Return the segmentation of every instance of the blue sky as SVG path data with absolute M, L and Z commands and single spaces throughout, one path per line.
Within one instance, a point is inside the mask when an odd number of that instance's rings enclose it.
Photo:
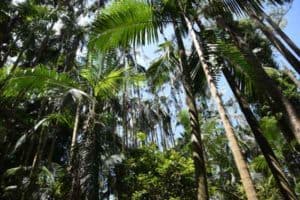
M 284 32 L 295 42 L 298 47 L 300 47 L 300 0 L 294 0 L 294 1 L 291 8 L 287 14 L 284 18 L 285 19 L 287 23 L 285 27 L 284 28 Z M 149 45 L 143 48 L 143 53 L 149 58 L 141 57 L 137 60 L 143 65 L 148 65 L 151 59 L 152 59 L 158 55 L 153 54 L 155 53 L 153 52 L 157 49 L 157 45 L 153 44 L 154 45 Z M 288 63 L 280 56 L 278 61 L 281 63 L 286 65 Z M 170 36 L 170 34 L 167 34 L 168 39 Z M 166 31 L 169 32 L 173 32 L 171 31 Z
M 299 48 L 300 44 L 300 1 L 298 0 L 294 0 L 293 5 L 291 9 L 286 16 L 287 21 L 287 25 L 284 30 L 298 46 Z

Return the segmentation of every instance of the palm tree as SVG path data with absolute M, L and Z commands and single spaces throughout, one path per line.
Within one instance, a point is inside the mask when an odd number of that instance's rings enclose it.
M 288 61 L 295 70 L 299 73 L 300 73 L 300 69 L 299 67 L 300 63 L 299 59 L 295 56 L 293 54 L 281 41 L 280 39 L 281 39 L 287 43 L 291 49 L 295 52 L 298 57 L 300 56 L 300 50 L 297 46 L 281 29 L 264 11 L 261 6 L 256 4 L 252 1 L 247 1 L 246 5 L 242 5 L 241 8 L 255 21 L 257 25 L 262 31 L 265 35 L 277 49 Z M 270 1 L 271 3 L 276 4 L 282 4 L 285 2 L 291 2 L 288 0 L 281 0 L 277 1 Z M 269 23 L 273 29 L 272 31 L 264 22 L 265 19 Z M 280 36 L 279 40 L 276 35 L 273 31 L 274 31 Z
M 17 96 L 25 92 L 26 95 L 39 91 L 47 92 L 56 91 L 57 96 L 52 97 L 59 102 L 63 96 L 64 101 L 69 101 L 66 99 L 75 99 L 77 103 L 74 124 L 72 140 L 70 150 L 70 171 L 73 176 L 71 195 L 73 199 L 84 197 L 88 199 L 98 199 L 98 175 L 99 170 L 98 153 L 96 150 L 97 142 L 97 137 L 94 128 L 95 118 L 95 109 L 96 103 L 105 105 L 107 101 L 117 93 L 124 81 L 124 74 L 127 74 L 126 78 L 128 83 L 141 80 L 140 76 L 135 76 L 130 69 L 114 69 L 113 66 L 106 66 L 110 64 L 106 62 L 104 66 L 99 66 L 92 64 L 81 71 L 80 84 L 76 83 L 70 76 L 64 73 L 58 73 L 55 71 L 40 67 L 33 70 L 18 70 L 7 75 L 10 79 L 4 78 L 6 81 L 3 87 L 3 95 L 7 96 Z M 45 133 L 45 129 L 42 127 L 38 145 L 36 155 L 33 161 L 32 168 L 32 175 L 36 175 L 36 169 L 38 169 L 42 154 L 45 148 L 46 140 L 48 137 Z M 47 118 L 41 120 L 35 128 L 46 122 Z M 78 133 L 83 137 L 78 145 Z M 29 191 L 26 191 L 24 197 L 25 199 Z M 90 91 L 90 95 L 84 91 Z M 32 183 L 35 181 L 32 176 Z M 88 110 L 83 108 L 88 106 Z
M 223 18 L 219 17 L 216 20 L 218 25 L 224 29 L 231 37 L 236 47 L 241 50 L 247 62 L 251 67 L 245 68 L 244 67 L 244 71 L 250 75 L 254 79 L 254 83 L 261 91 L 265 91 L 276 103 L 271 103 L 273 109 L 275 113 L 283 112 L 282 120 L 286 126 L 290 129 L 290 132 L 284 132 L 288 142 L 291 142 L 294 138 L 300 144 L 300 118 L 295 108 L 289 100 L 285 97 L 271 78 L 267 74 L 264 70 L 261 63 L 249 48 L 240 31 L 236 26 L 235 23 L 226 22 Z
M 229 141 L 234 158 L 241 177 L 242 182 L 248 199 L 257 199 L 256 191 L 249 172 L 248 167 L 238 143 L 238 141 L 234 133 L 233 128 L 229 119 L 227 115 L 220 96 L 218 93 L 217 89 L 205 58 L 204 59 L 203 47 L 200 46 L 200 42 L 197 40 L 197 36 L 193 28 L 191 21 L 185 15 L 184 18 L 187 25 L 192 38 L 193 43 L 197 51 L 204 72 L 212 95 L 217 104 L 217 106 L 222 122 L 224 126 L 226 135 Z
M 246 119 L 263 154 L 274 177 L 281 192 L 282 196 L 286 199 L 297 199 L 297 198 L 292 189 L 286 176 L 282 170 L 279 162 L 269 143 L 265 137 L 256 118 L 252 112 L 248 103 L 246 99 L 242 95 L 235 82 L 231 72 L 230 72 L 226 66 L 222 71 L 233 92 Z
M 101 14 L 95 24 L 96 27 L 95 32 L 96 35 L 93 43 L 95 43 L 97 47 L 103 50 L 120 45 L 126 45 L 130 42 L 134 43 L 142 43 L 154 41 L 158 39 L 157 28 L 161 26 L 158 22 L 151 20 L 154 16 L 151 6 L 139 1 L 128 1 L 124 2 L 118 2 L 106 10 L 108 11 Z M 188 70 L 187 60 L 184 45 L 182 40 L 181 31 L 176 23 L 174 23 L 175 34 L 180 54 L 180 63 L 179 67 L 183 77 L 182 80 L 186 96 L 186 101 L 189 108 L 190 118 L 192 129 L 192 133 L 193 155 L 196 172 L 197 188 L 198 188 L 197 199 L 208 199 L 208 193 L 205 167 L 201 137 L 200 127 L 198 118 L 199 114 L 196 106 L 195 95 L 192 88 L 191 68 Z M 172 12 L 165 10 L 172 19 L 177 21 L 178 13 L 172 14 Z M 112 23 L 111 19 L 118 20 L 116 25 Z M 111 43 L 104 42 L 108 37 Z M 124 16 L 127 12 L 129 15 Z M 129 25 L 124 27 L 124 24 Z
M 97 28 L 95 32 L 99 34 L 95 36 L 94 43 L 103 50 L 121 45 L 127 45 L 129 41 L 134 44 L 144 44 L 147 39 L 147 43 L 157 39 L 157 32 L 155 28 L 163 25 L 165 21 L 160 19 L 160 23 L 152 19 L 156 16 L 152 14 L 151 7 L 138 1 L 129 1 L 125 3 L 120 2 L 104 11 L 104 14 L 99 16 L 99 17 L 95 24 Z M 218 106 L 226 131 L 228 137 L 232 146 L 234 156 L 239 169 L 246 192 L 249 198 L 256 199 L 256 193 L 245 161 L 233 132 L 233 130 L 223 107 L 215 86 L 212 80 L 212 76 L 208 73 L 206 73 L 206 77 L 210 86 L 211 92 L 218 101 Z M 196 40 L 195 32 L 192 30 L 191 25 L 187 18 L 181 14 L 180 17 L 185 17 L 185 21 L 193 35 L 193 43 L 196 48 L 198 54 L 202 65 L 206 66 L 205 70 L 208 72 L 208 66 L 205 61 L 202 53 L 200 48 L 199 50 L 199 44 Z M 188 70 L 184 70 L 183 74 L 185 85 L 185 90 L 188 97 L 189 98 L 193 99 L 192 94 L 187 86 L 191 84 L 190 75 Z M 185 63 L 184 49 L 175 23 L 175 34 L 180 51 L 180 62 Z M 208 198 L 207 193 L 207 187 L 203 186 L 200 190 L 198 187 L 198 198 Z M 197 110 L 194 105 L 194 109 L 190 109 L 191 114 L 190 118 L 192 122 L 195 122 L 195 113 L 192 113 Z M 143 13 L 136 13 L 133 15 L 132 10 L 141 10 L 138 6 L 142 7 L 144 11 Z M 193 102 L 188 102 L 188 107 L 193 108 Z M 196 130 L 198 124 L 195 124 L 195 134 L 200 131 Z M 204 182 L 205 178 L 204 176 L 198 186 Z M 128 18 L 127 20 L 123 14 L 128 13 Z M 111 42 L 107 43 L 108 37 Z M 187 66 L 180 65 L 184 68 L 188 67 Z M 124 24 L 131 25 L 124 27 Z M 172 5 L 176 5 L 174 1 Z M 184 13 L 182 9 L 180 13 Z M 144 34 L 146 30 L 148 34 Z M 139 21 L 132 21 L 137 19 Z M 114 18 L 114 21 L 110 20 Z M 121 26 L 123 30 L 120 30 Z

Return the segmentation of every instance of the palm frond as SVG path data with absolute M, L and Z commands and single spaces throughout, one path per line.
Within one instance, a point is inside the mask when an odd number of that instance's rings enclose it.
M 272 3 L 274 5 L 283 5 L 281 4 L 292 2 L 289 0 L 208 0 L 208 4 L 205 9 L 205 12 L 212 16 L 218 15 L 218 14 L 222 13 L 222 15 L 227 14 L 234 14 L 237 16 L 243 16 L 248 15 L 248 11 L 250 10 L 259 11 L 263 8 L 265 3 L 268 2 Z
M 19 167 L 10 168 L 5 171 L 4 176 L 8 177 L 11 176 L 22 175 L 26 173 L 30 170 L 30 167 L 18 166 Z
M 134 0 L 123 0 L 114 2 L 108 7 L 102 10 L 96 20 L 94 24 L 93 32 L 93 36 L 90 42 L 90 46 L 101 50 L 106 51 L 113 48 L 120 47 L 126 47 L 130 44 L 137 45 L 142 45 L 154 42 L 158 40 L 158 25 L 154 19 L 155 18 L 152 7 L 144 1 Z
M 167 64 L 165 63 L 166 61 L 164 57 L 161 57 L 151 63 L 150 67 L 147 70 L 146 75 L 151 87 L 153 90 L 154 91 L 159 88 L 164 84 L 170 80 L 169 70 L 170 70 Z
M 16 96 L 22 93 L 31 93 L 35 91 L 41 94 L 45 93 L 47 90 L 54 89 L 69 89 L 78 85 L 65 73 L 59 73 L 53 70 L 50 70 L 42 66 L 36 67 L 38 68 L 24 70 L 20 69 L 12 74 L 6 74 L 10 78 L 6 82 L 4 86 L 2 95 L 8 97 Z
M 244 83 L 242 91 L 243 90 L 248 95 L 253 97 L 257 94 L 254 92 L 261 88 L 257 87 L 254 87 L 255 82 L 256 78 L 256 73 L 251 66 L 246 60 L 244 56 L 237 47 L 235 47 L 232 43 L 225 41 L 218 40 L 216 45 L 218 50 L 218 53 L 220 53 L 221 57 L 225 59 L 234 70 L 236 77 L 240 78 L 241 82 Z
M 49 122 L 53 121 L 58 122 L 60 122 L 58 123 L 69 125 L 67 126 L 72 127 L 72 125 L 71 120 L 69 115 L 65 115 L 61 113 L 52 113 L 48 115 L 41 120 L 34 126 L 34 130 L 37 130 L 41 125 L 45 125 L 45 122 L 47 126 Z
M 137 74 L 132 71 L 134 70 L 122 68 L 118 69 L 112 70 L 101 76 L 101 77 L 98 81 L 94 86 L 94 95 L 98 97 L 111 97 L 116 94 L 124 83 L 125 81 L 128 83 L 135 84 L 143 80 L 144 80 L 144 76 L 141 74 Z M 84 72 L 87 73 L 87 71 Z

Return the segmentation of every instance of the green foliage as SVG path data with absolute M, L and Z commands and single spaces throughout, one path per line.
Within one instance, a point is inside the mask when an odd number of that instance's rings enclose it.
M 278 122 L 277 121 L 274 115 L 269 117 L 263 117 L 260 121 L 260 127 L 261 127 L 264 134 L 267 139 L 272 141 L 275 142 L 279 140 L 278 135 L 280 135 L 280 131 L 277 125 Z
M 79 25 L 80 18 L 95 14 L 99 1 L 92 6 L 85 6 L 86 1 L 60 1 L 30 0 L 17 4 L 13 1 L 6 0 L 0 3 L 0 44 L 1 48 L 0 61 L 0 84 L 1 88 L 0 101 L 0 168 L 1 174 L 0 199 L 21 199 L 24 192 L 28 191 L 29 195 L 22 199 L 69 199 L 72 180 L 81 184 L 76 189 L 87 199 L 97 199 L 98 195 L 90 198 L 91 190 L 101 191 L 104 199 L 117 194 L 119 199 L 166 199 L 173 200 L 195 199 L 196 189 L 190 143 L 191 128 L 188 110 L 182 110 L 178 115 L 169 104 L 169 99 L 153 101 L 147 94 L 148 88 L 128 87 L 128 84 L 137 84 L 144 80 L 144 75 L 137 73 L 138 67 L 133 58 L 129 59 L 132 50 L 130 46 L 142 45 L 157 42 L 159 33 L 167 23 L 175 19 L 183 37 L 186 49 L 188 66 L 192 71 L 194 93 L 206 99 L 205 105 L 210 101 L 204 94 L 207 86 L 194 47 L 188 47 L 190 43 L 185 40 L 187 30 L 182 20 L 178 2 L 173 0 L 154 1 L 142 0 L 115 0 L 100 10 L 92 28 Z M 219 119 L 211 108 L 201 107 L 201 135 L 203 142 L 209 189 L 211 199 L 245 199 L 245 194 Z M 218 63 L 210 62 L 213 71 L 219 63 L 231 68 L 246 97 L 252 96 L 255 103 L 265 93 L 259 93 L 259 85 L 256 81 L 254 68 L 247 63 L 241 50 L 235 47 L 227 36 L 219 35 L 216 45 L 212 45 L 212 50 L 204 53 L 213 53 L 213 56 L 205 55 L 209 59 L 218 54 Z M 159 92 L 164 84 L 178 90 L 181 79 L 179 56 L 173 41 L 167 41 L 159 46 L 164 54 L 153 62 L 145 73 L 152 91 Z M 259 197 L 263 199 L 279 199 L 278 191 L 264 159 L 253 143 L 248 141 L 248 132 L 243 129 L 240 133 L 245 139 L 242 147 L 247 160 L 255 174 L 255 181 Z M 268 114 L 266 118 L 257 111 L 261 127 L 267 138 L 276 149 L 282 162 L 285 158 L 284 171 L 296 180 L 298 155 L 282 143 L 277 123 L 279 117 Z M 261 6 L 263 1 L 249 1 L 244 5 L 242 1 L 232 0 L 220 1 L 183 1 L 187 17 L 199 18 L 208 10 L 225 18 L 231 11 L 238 15 L 245 12 L 246 6 Z M 250 51 L 257 47 L 262 50 L 255 54 L 263 65 L 273 67 L 272 50 L 267 48 L 269 44 L 257 34 L 249 22 L 241 22 L 237 27 L 242 31 Z M 299 104 L 299 92 L 294 84 L 279 71 L 266 68 L 267 72 L 279 85 L 283 92 L 295 105 Z M 184 130 L 175 147 L 161 151 L 154 143 L 161 143 L 160 132 L 171 133 L 173 119 L 176 115 Z M 71 135 L 76 107 L 79 113 L 75 162 L 70 157 Z M 213 30 L 203 31 L 201 27 L 200 35 L 205 44 L 216 38 Z M 80 47 L 85 48 L 87 43 L 84 38 L 91 38 L 86 60 L 77 53 Z M 62 25 L 61 30 L 56 32 L 56 25 Z M 218 72 L 212 75 L 217 81 Z M 295 187 L 298 192 L 300 187 L 298 182 Z M 89 29 L 93 33 L 85 37 Z M 172 143 L 170 137 L 166 137 L 167 142 Z M 202 5 L 209 8 L 202 11 Z M 31 167 L 32 163 L 36 163 L 36 167 Z M 252 95 L 258 91 L 259 96 Z M 163 104 L 167 109 L 161 109 Z
M 177 117 L 178 117 L 178 121 L 182 124 L 186 132 L 190 135 L 191 130 L 190 123 L 189 114 L 187 110 L 184 110 L 180 111 Z
M 99 78 L 95 77 L 96 76 L 90 68 L 86 68 L 81 70 L 80 75 L 86 79 L 93 88 L 95 96 L 103 98 L 104 97 L 112 97 L 112 96 L 117 94 L 117 93 L 122 87 L 125 82 L 133 84 L 137 84 L 143 80 L 144 80 L 144 76 L 141 74 L 133 73 L 135 72 L 131 69 L 127 69 L 123 68 L 119 69 L 115 69 L 102 74 L 101 73 Z
M 116 170 L 117 186 L 120 199 L 181 199 L 194 199 L 195 192 L 194 181 L 194 169 L 192 159 L 185 157 L 178 152 L 171 150 L 164 152 L 158 150 L 155 145 L 147 145 L 136 149 L 130 149 L 126 155 L 126 158 L 122 164 L 116 166 Z
M 166 63 L 165 62 L 165 58 L 162 57 L 158 59 L 151 63 L 150 67 L 147 70 L 147 71 L 146 75 L 151 87 L 154 92 L 161 88 L 163 84 L 167 83 L 170 79 L 169 73 L 169 69 Z
M 47 94 L 49 95 L 48 91 L 53 89 L 52 93 L 56 90 L 67 90 L 72 88 L 78 86 L 67 74 L 63 73 L 59 73 L 54 70 L 51 70 L 45 67 L 41 66 L 34 69 L 30 69 L 24 70 L 20 69 L 16 71 L 6 75 L 6 77 L 1 80 L 4 84 L 2 96 L 9 97 L 17 96 L 21 94 L 25 94 L 25 96 L 29 96 L 33 93 L 36 93 L 42 96 Z M 1 69 L 4 70 L 6 69 Z
M 41 193 L 51 196 L 55 199 L 63 199 L 67 197 L 68 193 L 68 189 L 70 186 L 68 182 L 66 182 L 68 179 L 67 171 L 61 166 L 55 163 L 52 163 L 52 166 L 50 171 L 46 166 L 42 166 L 40 171 L 38 175 L 37 185 L 40 187 Z
M 284 74 L 284 72 L 277 69 L 273 68 L 266 67 L 265 69 L 268 74 L 271 78 L 277 82 L 283 92 L 284 96 L 291 100 L 291 101 L 295 102 L 296 105 L 300 103 L 300 93 L 298 90 L 297 85 L 291 81 L 289 77 Z
M 138 140 L 139 140 L 144 143 L 146 141 L 147 137 L 146 133 L 142 132 L 138 132 L 137 135 Z
M 89 46 L 105 51 L 118 47 L 126 47 L 130 44 L 138 45 L 142 45 L 154 42 L 158 40 L 158 34 L 157 29 L 158 25 L 153 21 L 154 16 L 153 11 L 151 6 L 144 1 L 136 0 L 124 0 L 120 1 L 115 1 L 108 7 L 102 10 L 94 23 L 93 36 Z
M 264 155 L 260 155 L 256 157 L 255 157 L 252 162 L 251 165 L 251 166 L 254 170 L 259 172 L 263 172 L 267 173 L 269 169 L 268 166 L 268 165 L 264 157 L 262 156 Z

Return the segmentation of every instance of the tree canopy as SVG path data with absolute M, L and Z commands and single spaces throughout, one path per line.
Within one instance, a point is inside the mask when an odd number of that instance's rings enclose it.
M 112 199 L 153 200 L 264 199 L 273 200 L 278 199 L 297 200 L 300 196 L 300 50 L 296 43 L 285 33 L 281 25 L 286 13 L 294 5 L 292 0 L 162 0 L 116 0 L 112 1 L 94 0 L 51 1 L 45 0 L 3 0 L 0 6 L 0 199 L 14 200 L 63 199 L 82 200 Z M 286 66 L 279 59 L 285 59 Z

